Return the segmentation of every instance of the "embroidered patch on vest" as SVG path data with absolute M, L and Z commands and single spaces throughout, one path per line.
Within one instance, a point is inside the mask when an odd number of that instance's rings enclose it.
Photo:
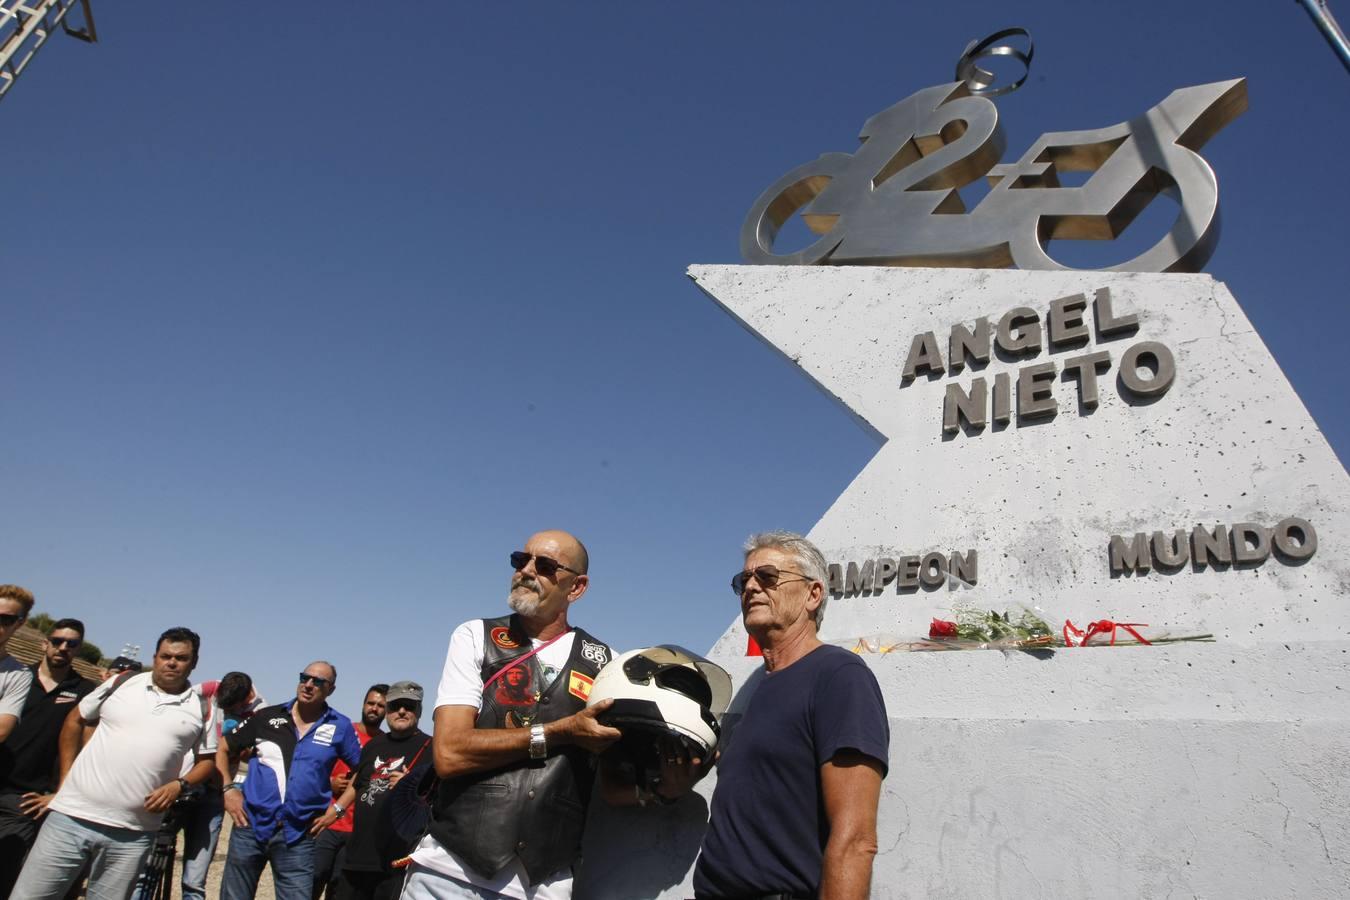
M 594 683 L 593 679 L 585 675 L 572 670 L 569 674 L 569 693 L 583 700 L 588 700 Z
M 609 658 L 608 654 L 604 645 L 592 643 L 583 639 L 582 641 L 581 656 L 595 665 L 600 669 L 608 662 Z
M 491 629 L 490 635 L 493 642 L 498 646 L 505 649 L 517 649 L 521 646 L 511 635 L 508 627 L 499 626 Z

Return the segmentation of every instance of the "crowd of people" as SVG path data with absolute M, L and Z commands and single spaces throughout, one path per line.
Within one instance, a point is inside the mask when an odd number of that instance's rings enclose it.
M 713 753 L 696 753 L 674 739 L 660 744 L 659 773 L 639 779 L 608 752 L 624 734 L 604 721 L 612 699 L 589 704 L 592 683 L 615 654 L 607 644 L 570 622 L 569 613 L 589 587 L 589 554 L 579 539 L 564 531 L 543 531 L 510 556 L 509 614 L 460 623 L 453 631 L 432 709 L 432 734 L 423 731 L 424 688 L 408 680 L 370 686 L 357 723 L 327 704 L 339 677 L 334 664 L 318 659 L 301 668 L 293 698 L 268 706 L 244 672 L 193 684 L 201 638 L 185 627 L 162 632 L 148 670 L 119 657 L 101 685 L 81 677 L 72 667 L 85 627 L 73 617 L 54 622 L 38 663 L 24 667 L 5 653 L 5 644 L 33 611 L 34 594 L 16 585 L 0 585 L 0 900 L 64 900 L 83 885 L 91 900 L 152 900 L 169 896 L 155 836 L 182 831 L 181 895 L 205 898 L 207 873 L 226 817 L 232 822 L 219 892 L 223 900 L 251 900 L 270 866 L 277 900 L 443 900 L 462 897 L 568 900 L 592 797 L 614 806 L 663 807 L 678 803 L 715 764 L 718 776 L 692 886 L 699 900 L 798 898 L 860 899 L 869 896 L 878 806 L 890 735 L 877 679 L 857 656 L 819 641 L 826 596 L 826 560 L 805 537 L 784 531 L 756 535 L 746 544 L 743 568 L 731 579 L 747 630 L 762 649 L 765 670 L 735 732 Z

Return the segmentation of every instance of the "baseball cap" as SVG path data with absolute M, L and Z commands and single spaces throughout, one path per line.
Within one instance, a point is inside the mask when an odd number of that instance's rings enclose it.
M 143 664 L 137 660 L 133 660 L 124 656 L 118 656 L 107 667 L 109 671 L 117 672 L 128 671 L 140 672 L 143 671 Z
M 398 700 L 412 700 L 420 705 L 423 701 L 423 689 L 421 685 L 411 681 L 399 681 L 391 685 L 385 697 L 386 703 L 391 703 Z

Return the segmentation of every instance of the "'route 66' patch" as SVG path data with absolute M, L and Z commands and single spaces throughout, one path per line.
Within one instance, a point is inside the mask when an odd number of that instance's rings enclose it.
M 601 669 L 609 661 L 609 655 L 604 645 L 592 643 L 583 639 L 582 642 L 581 654 L 583 658 L 589 661 Z

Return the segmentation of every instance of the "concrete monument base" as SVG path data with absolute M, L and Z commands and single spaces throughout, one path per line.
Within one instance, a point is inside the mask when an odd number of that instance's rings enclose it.
M 967 270 L 708 266 L 690 269 L 699 286 L 853 412 L 884 442 L 876 456 L 809 533 L 839 571 L 821 637 L 848 645 L 873 634 L 920 636 L 959 603 L 1000 610 L 1019 604 L 1038 607 L 1053 625 L 1113 618 L 1179 633 L 1213 633 L 1216 643 L 1062 649 L 1045 658 L 993 650 L 865 655 L 885 693 L 892 730 L 890 773 L 884 789 L 873 897 L 1333 897 L 1350 893 L 1350 480 L 1230 293 L 1208 276 Z M 692 897 L 689 878 L 715 780 L 672 810 L 599 811 L 592 819 L 578 897 Z M 737 620 L 711 653 L 738 681 L 729 731 L 755 686 L 758 660 L 744 658 L 745 634 Z

